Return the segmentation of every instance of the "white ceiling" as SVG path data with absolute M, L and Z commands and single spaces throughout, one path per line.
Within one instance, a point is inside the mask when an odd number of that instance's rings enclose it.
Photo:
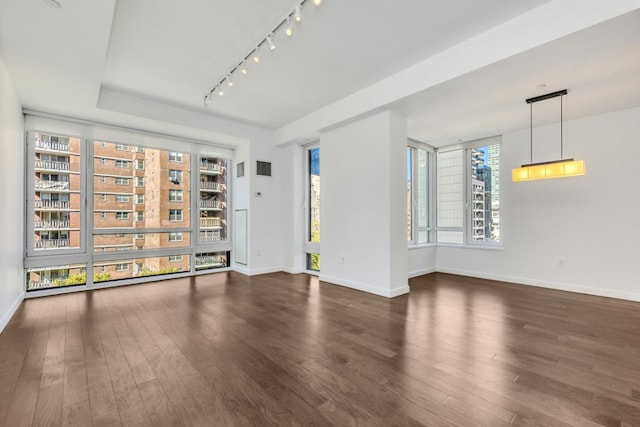
M 250 67 L 249 76 L 237 76 L 235 86 L 205 110 L 202 97 L 284 18 L 295 4 L 295 0 L 243 0 L 239 1 L 185 0 L 178 2 L 152 0 L 102 1 L 60 0 L 62 9 L 52 9 L 41 0 L 1 0 L 0 5 L 0 56 L 11 76 L 23 105 L 27 108 L 102 121 L 132 124 L 146 113 L 101 106 L 100 93 L 118 93 L 211 118 L 212 123 L 221 117 L 272 129 L 282 127 L 495 26 L 551 0 L 458 0 L 454 1 L 416 0 L 327 0 L 322 8 L 307 7 L 291 41 L 278 32 L 275 52 L 265 52 L 262 63 Z M 407 115 L 410 135 L 439 145 L 526 127 L 529 114 L 523 99 L 538 93 L 569 88 L 564 111 L 569 118 L 633 106 L 640 104 L 640 15 L 637 11 L 535 48 L 387 105 Z M 542 90 L 535 87 L 543 82 L 548 86 Z

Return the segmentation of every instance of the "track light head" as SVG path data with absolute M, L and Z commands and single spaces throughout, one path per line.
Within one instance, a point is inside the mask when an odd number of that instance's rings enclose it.
M 324 4 L 324 0 L 313 0 L 314 5 L 315 7 L 319 7 L 323 5 Z
M 243 61 L 241 65 L 240 66 L 240 71 L 243 75 L 247 75 L 248 73 L 246 61 Z
M 270 51 L 271 50 L 275 50 L 276 46 L 273 41 L 272 35 L 268 35 L 266 38 L 266 41 L 268 45 Z
M 288 37 L 292 37 L 293 33 L 293 23 L 292 23 L 290 18 L 288 18 L 286 22 L 285 30 L 284 31 L 286 36 Z
M 294 13 L 294 21 L 299 24 L 300 23 L 302 22 L 301 7 L 301 5 L 299 4 L 295 6 Z
M 259 63 L 261 59 L 261 52 L 259 47 L 257 48 L 256 48 L 252 54 L 252 59 L 255 63 Z
M 230 74 L 228 75 L 227 75 L 226 79 L 225 79 L 227 83 L 228 86 L 230 87 L 234 86 L 234 83 L 232 79 Z
M 225 94 L 223 87 L 220 86 L 218 89 L 218 95 L 222 97 L 223 95 L 224 97 L 224 92 Z

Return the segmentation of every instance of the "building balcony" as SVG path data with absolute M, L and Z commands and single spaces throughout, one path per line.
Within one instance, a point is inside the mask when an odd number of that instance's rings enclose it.
M 42 221 L 36 221 L 33 227 L 37 230 L 46 229 L 66 229 L 70 228 L 70 220 L 44 220 Z
M 197 256 L 195 260 L 195 264 L 196 268 L 222 267 L 226 265 L 226 259 L 222 256 Z
M 220 202 L 221 201 L 211 200 L 200 200 L 200 209 L 203 210 L 222 210 L 222 206 Z
M 69 201 L 46 200 L 36 200 L 34 203 L 34 207 L 37 209 L 60 209 L 67 210 L 70 208 Z
M 39 240 L 35 241 L 35 249 L 46 249 L 69 248 L 69 239 L 45 239 L 43 240 Z
M 44 160 L 35 160 L 35 169 L 40 170 L 46 170 L 65 171 L 69 171 L 69 162 L 64 162 Z
M 214 174 L 220 174 L 222 173 L 221 166 L 217 164 L 207 163 L 202 163 L 200 166 L 200 171 L 201 173 Z
M 39 180 L 35 182 L 35 186 L 36 190 L 44 190 L 51 191 L 53 190 L 68 191 L 70 187 L 70 183 L 62 181 L 47 181 Z
M 201 181 L 200 184 L 200 190 L 206 192 L 222 192 L 221 187 L 219 183 L 213 182 L 207 182 Z
M 49 279 L 42 279 L 44 280 L 36 281 L 30 281 L 28 286 L 28 290 L 40 289 L 49 288 L 53 286 L 53 281 Z
M 222 227 L 221 219 L 219 218 L 200 218 L 200 229 L 221 229 Z
M 43 141 L 36 139 L 35 145 L 36 151 L 44 151 L 65 152 L 70 152 L 70 147 L 68 143 L 53 142 Z

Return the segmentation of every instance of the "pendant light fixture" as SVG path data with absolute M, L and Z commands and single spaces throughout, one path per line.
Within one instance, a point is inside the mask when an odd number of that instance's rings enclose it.
M 526 101 L 530 106 L 530 164 L 523 165 L 519 168 L 512 169 L 512 180 L 516 182 L 565 177 L 580 176 L 585 174 L 585 163 L 583 160 L 563 159 L 563 108 L 562 97 L 568 93 L 566 89 L 559 91 L 527 99 Z M 560 160 L 549 161 L 545 162 L 533 163 L 533 103 L 553 98 L 560 97 Z

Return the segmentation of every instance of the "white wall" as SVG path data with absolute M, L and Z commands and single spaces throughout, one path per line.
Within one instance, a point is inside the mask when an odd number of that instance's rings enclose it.
M 529 129 L 504 135 L 501 159 L 501 221 L 504 250 L 498 251 L 438 246 L 437 251 L 437 270 L 441 271 L 640 301 L 640 282 L 638 271 L 640 232 L 639 219 L 640 205 L 640 107 L 618 112 L 579 119 L 564 124 L 565 156 L 586 160 L 586 175 L 582 177 L 514 183 L 510 179 L 511 168 L 529 162 Z M 535 161 L 558 159 L 557 146 L 548 141 L 558 141 L 559 126 L 534 128 Z M 560 259 L 565 266 L 559 266 Z
M 249 238 L 249 260 L 250 264 L 248 274 L 261 274 L 283 270 L 283 250 L 282 225 L 284 208 L 283 203 L 282 181 L 284 177 L 283 157 L 285 153 L 281 148 L 274 146 L 271 133 L 265 133 L 251 141 L 249 165 L 245 172 L 250 174 L 251 183 L 249 197 L 250 201 L 249 214 L 250 221 Z M 272 177 L 256 175 L 256 161 L 271 162 Z
M 282 205 L 282 221 L 283 227 L 281 236 L 283 247 L 283 270 L 293 274 L 306 270 L 306 260 L 303 247 L 305 236 L 304 228 L 305 224 L 305 199 L 306 195 L 305 180 L 304 148 L 295 144 L 290 144 L 282 147 L 283 154 L 282 175 L 282 192 L 283 196 Z
M 3 62 L 0 57 L 0 149 L 9 155 L 0 170 L 0 181 L 4 183 L 0 187 L 0 200 L 6 201 L 0 211 L 0 226 L 4 233 L 3 238 L 4 244 L 0 246 L 0 331 L 4 328 L 23 298 L 24 292 L 23 252 L 24 242 L 24 162 L 24 145 L 22 108 Z
M 425 247 L 413 247 L 408 249 L 408 277 L 411 278 L 426 274 L 432 273 L 436 271 L 436 246 L 427 246 Z
M 406 198 L 406 118 L 389 111 L 385 111 L 326 132 L 320 137 L 322 189 L 321 216 L 322 220 L 321 241 L 321 280 L 354 288 L 389 297 L 407 292 Z

